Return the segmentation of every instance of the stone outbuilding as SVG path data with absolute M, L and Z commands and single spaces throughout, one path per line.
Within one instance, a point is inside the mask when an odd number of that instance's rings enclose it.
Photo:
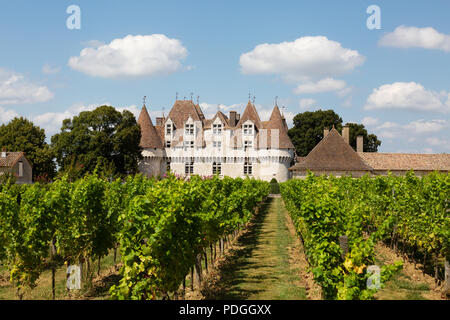
M 2 151 L 0 154 L 0 175 L 7 173 L 13 174 L 16 178 L 16 183 L 21 184 L 32 183 L 32 167 L 30 163 L 25 156 L 24 152 L 12 152 Z
M 450 172 L 450 154 L 416 154 L 394 153 L 363 152 L 363 136 L 357 136 L 357 152 L 349 144 L 349 128 L 344 126 L 342 137 L 334 127 L 329 132 L 328 128 L 324 130 L 324 137 L 306 157 L 297 157 L 297 162 L 290 169 L 294 178 L 301 178 L 306 176 L 309 170 L 318 175 L 332 175 L 337 176 L 350 175 L 354 177 L 360 177 L 366 174 L 373 175 L 386 175 L 390 172 L 396 175 L 403 175 L 412 169 L 416 175 L 424 175 L 434 171 L 445 173 Z

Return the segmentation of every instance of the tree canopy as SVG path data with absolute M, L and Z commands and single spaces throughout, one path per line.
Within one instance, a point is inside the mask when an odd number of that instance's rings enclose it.
M 297 156 L 307 156 L 312 149 L 322 140 L 324 128 L 332 128 L 333 125 L 339 132 L 342 132 L 343 122 L 341 117 L 332 110 L 319 110 L 315 111 L 309 111 L 297 114 L 293 119 L 294 127 L 289 129 L 288 133 L 296 149 Z M 378 147 L 381 143 L 374 134 L 369 134 L 362 124 L 347 123 L 350 129 L 350 144 L 356 151 L 356 135 L 364 135 L 364 152 L 376 152 Z
M 92 111 L 85 111 L 74 117 L 63 121 L 60 133 L 54 135 L 51 140 L 58 164 L 62 172 L 70 172 L 80 176 L 87 172 L 93 172 L 97 166 L 109 175 L 114 176 L 138 172 L 138 162 L 142 157 L 142 150 L 139 144 L 141 136 L 140 129 L 133 114 L 126 110 L 121 113 L 111 106 L 104 106 L 99 107 Z
M 55 166 L 53 153 L 49 146 L 45 140 L 45 131 L 25 118 L 21 117 L 20 118 L 16 117 L 6 124 L 0 125 L 0 148 L 6 148 L 7 151 L 12 152 L 25 152 L 25 156 L 31 163 L 33 170 L 33 179 L 42 178 L 46 180 L 53 178 L 55 174 Z

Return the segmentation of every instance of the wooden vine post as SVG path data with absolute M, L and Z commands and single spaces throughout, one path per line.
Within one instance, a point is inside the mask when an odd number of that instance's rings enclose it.
M 450 296 L 450 261 L 446 260 L 445 263 L 445 279 L 444 288 L 444 292 L 449 298 Z
M 339 244 L 342 251 L 341 255 L 342 259 L 345 259 L 345 257 L 348 252 L 348 236 L 344 235 L 343 236 L 339 236 Z

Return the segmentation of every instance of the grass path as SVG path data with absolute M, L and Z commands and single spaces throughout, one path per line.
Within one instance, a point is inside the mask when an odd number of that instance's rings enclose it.
M 229 252 L 226 260 L 219 269 L 219 279 L 213 286 L 209 286 L 203 293 L 205 299 L 237 299 L 242 300 L 246 299 L 295 300 L 306 299 L 306 292 L 299 275 L 298 269 L 292 263 L 290 250 L 295 244 L 295 236 L 289 230 L 286 217 L 286 210 L 281 198 L 269 198 L 263 206 L 259 214 L 257 214 L 249 231 L 241 236 L 234 247 Z

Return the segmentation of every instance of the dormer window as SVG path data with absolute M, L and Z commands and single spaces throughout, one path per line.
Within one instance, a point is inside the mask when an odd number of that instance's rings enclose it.
M 213 124 L 213 134 L 221 134 L 222 132 L 222 124 Z
M 166 125 L 166 135 L 169 135 L 169 137 L 172 133 L 172 124 L 170 123 Z
M 189 135 L 193 135 L 194 133 L 194 124 L 186 124 L 185 127 L 185 134 Z
M 244 124 L 243 126 L 244 130 L 244 134 L 247 135 L 252 135 L 253 133 L 253 125 L 251 124 Z

